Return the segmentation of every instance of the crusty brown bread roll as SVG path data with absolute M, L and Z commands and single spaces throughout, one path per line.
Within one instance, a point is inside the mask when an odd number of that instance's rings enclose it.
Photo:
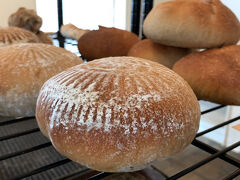
M 62 48 L 55 47 L 55 46 L 37 43 L 33 44 L 30 43 L 10 45 L 5 47 L 0 47 L 0 116 L 34 116 L 35 112 L 36 102 L 39 91 L 44 82 L 51 77 L 56 74 L 68 68 L 81 63 L 83 61 L 75 55 L 69 52 Z
M 208 50 L 201 52 L 194 53 L 184 57 L 180 60 L 174 65 L 173 70 L 183 77 L 190 85 L 196 94 L 199 99 L 205 100 L 221 104 L 230 105 L 240 105 L 240 45 L 233 45 L 221 48 Z
M 9 26 L 13 26 L 21 28 L 23 28 L 30 31 L 34 33 L 37 33 L 42 25 L 42 19 L 41 17 L 37 15 L 36 11 L 33 9 L 29 9 L 22 7 L 15 12 L 10 15 L 8 19 L 8 24 Z
M 157 63 L 143 59 L 131 57 L 110 57 L 96 60 L 73 67 L 53 77 L 45 83 L 41 89 L 37 102 L 36 113 L 38 124 L 43 134 L 50 138 L 54 146 L 58 151 L 72 160 L 93 169 L 109 172 L 134 171 L 142 168 L 147 164 L 159 158 L 163 158 L 178 152 L 191 143 L 196 134 L 199 125 L 200 113 L 199 105 L 195 95 L 189 85 L 179 76 L 169 69 Z
M 219 47 L 223 45 L 229 45 L 236 44 L 240 37 L 240 25 L 239 21 L 232 11 L 222 4 L 220 0 L 173 0 L 169 1 L 160 3 L 153 8 L 147 16 L 144 22 L 144 34 L 149 38 L 159 43 L 171 46 L 181 47 L 188 48 L 208 48 Z
M 82 35 L 90 31 L 90 30 L 81 29 L 77 27 L 72 24 L 65 24 L 67 25 L 62 25 L 60 31 L 60 32 L 62 35 L 63 36 L 67 38 L 76 39 L 74 40 L 79 40 Z
M 179 59 L 188 54 L 191 52 L 190 49 L 180 48 L 162 45 L 158 43 L 156 43 L 149 39 L 144 39 L 135 44 L 129 51 L 128 54 L 128 56 L 138 57 L 146 59 L 157 62 L 169 68 L 173 68 L 172 67 Z
M 116 56 L 126 56 L 129 50 L 133 45 L 139 41 L 139 38 L 134 33 L 126 31 L 127 30 L 122 30 L 115 28 L 108 28 L 100 26 L 98 30 L 94 30 L 84 34 L 79 40 L 78 43 L 78 47 L 79 51 L 84 58 L 88 60 L 91 60 L 105 57 Z
M 29 31 L 16 27 L 0 27 L 0 47 L 12 44 L 21 43 L 35 43 L 40 42 L 38 37 L 33 33 Z
M 40 28 L 42 25 L 42 19 L 41 17 L 37 15 L 36 11 L 33 9 L 29 9 L 22 7 L 21 7 L 14 13 L 9 16 L 8 20 L 8 24 L 9 26 L 13 26 L 25 29 L 32 32 L 37 35 L 40 41 L 40 42 L 50 44 L 52 44 L 52 40 L 48 35 L 41 31 L 40 32 Z

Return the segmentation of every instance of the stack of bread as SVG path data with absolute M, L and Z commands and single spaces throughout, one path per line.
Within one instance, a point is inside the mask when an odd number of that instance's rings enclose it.
M 240 105 L 240 46 L 234 45 L 239 41 L 240 35 L 240 25 L 239 21 L 232 11 L 225 6 L 220 0 L 173 0 L 161 3 L 160 3 L 151 10 L 144 22 L 144 34 L 153 41 L 164 45 L 185 48 L 189 48 L 206 49 L 201 52 L 196 52 L 186 56 L 181 59 L 174 65 L 173 70 L 183 77 L 190 85 L 199 99 L 201 99 L 223 104 Z
M 172 0 L 158 5 L 150 12 L 144 23 L 144 33 L 150 40 L 139 41 L 137 37 L 128 32 L 112 28 L 101 28 L 96 31 L 90 31 L 80 37 L 78 47 L 84 58 L 91 59 L 102 58 L 75 66 L 54 76 L 44 83 L 37 100 L 36 113 L 38 124 L 43 134 L 50 139 L 54 146 L 58 151 L 72 160 L 93 169 L 110 172 L 135 171 L 143 168 L 150 163 L 157 159 L 167 157 L 180 151 L 191 143 L 198 130 L 200 117 L 200 108 L 196 96 L 186 81 L 176 73 L 168 68 L 155 62 L 136 57 L 126 57 L 125 54 L 133 55 L 141 53 L 144 58 L 149 57 L 154 61 L 159 61 L 156 56 L 161 57 L 161 62 L 170 68 L 177 60 L 189 52 L 188 48 L 215 48 L 225 45 L 235 44 L 239 38 L 239 22 L 232 12 L 218 0 Z M 208 88 L 215 88 L 219 90 L 217 96 L 221 98 L 221 93 L 233 87 L 234 95 L 239 96 L 240 84 L 236 76 L 239 76 L 239 58 L 238 47 L 233 45 L 222 49 L 207 50 L 200 53 L 196 52 L 188 56 L 175 65 L 174 69 L 188 81 L 195 91 L 199 90 L 192 83 L 197 83 L 211 95 Z M 221 89 L 213 83 L 215 81 L 228 87 Z M 202 98 L 207 97 L 202 92 L 196 94 Z M 226 77 L 218 76 L 225 73 Z M 109 56 L 122 56 L 120 57 L 107 57 Z M 226 102 L 227 98 L 220 102 Z M 186 76 L 191 77 L 190 81 Z M 208 78 L 209 74 L 213 78 Z
M 144 21 L 144 33 L 150 40 L 139 41 L 138 37 L 132 33 L 114 28 L 108 28 L 102 27 L 98 30 L 84 33 L 79 39 L 78 47 L 83 56 L 88 59 L 102 58 L 86 63 L 79 64 L 83 61 L 76 56 L 62 49 L 49 45 L 37 44 L 25 44 L 13 45 L 0 48 L 0 115 L 17 116 L 34 116 L 36 99 L 36 119 L 43 134 L 50 139 L 56 149 L 61 153 L 71 159 L 93 169 L 110 172 L 135 171 L 143 168 L 150 163 L 157 159 L 167 157 L 180 151 L 190 144 L 198 130 L 200 118 L 200 107 L 193 89 L 199 98 L 227 104 L 239 104 L 240 84 L 238 77 L 240 72 L 239 53 L 239 46 L 234 45 L 239 39 L 240 27 L 239 22 L 232 12 L 218 0 L 173 0 L 156 5 Z M 137 49 L 144 57 L 149 54 L 153 61 L 159 61 L 156 56 L 161 57 L 161 63 L 171 68 L 179 58 L 189 53 L 188 48 L 217 48 L 188 55 L 176 63 L 173 68 L 177 73 L 158 63 L 136 57 L 128 57 L 124 55 L 135 55 Z M 107 57 L 109 56 L 122 56 L 120 57 Z M 188 80 L 190 87 L 184 79 Z

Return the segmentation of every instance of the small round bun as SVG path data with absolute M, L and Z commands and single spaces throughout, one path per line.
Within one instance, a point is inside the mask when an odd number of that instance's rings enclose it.
M 173 0 L 169 1 L 160 3 L 153 8 L 147 16 L 144 22 L 144 34 L 149 38 L 157 42 L 165 45 L 172 46 L 187 48 L 210 48 L 219 47 L 223 45 L 229 45 L 236 44 L 240 37 L 240 25 L 239 21 L 232 11 L 222 4 L 220 0 Z
M 76 39 L 74 40 L 79 40 L 82 35 L 90 31 L 90 30 L 81 29 L 72 24 L 64 24 L 66 25 L 62 25 L 60 31 L 61 35 L 67 38 Z
M 44 82 L 54 75 L 68 68 L 81 63 L 83 61 L 74 54 L 63 49 L 50 45 L 43 44 L 37 43 L 25 43 L 12 45 L 0 48 L 0 116 L 34 116 L 35 112 L 36 102 L 39 91 Z
M 144 39 L 135 44 L 129 51 L 128 54 L 128 56 L 139 57 L 145 59 L 146 59 L 157 62 L 171 69 L 176 62 L 177 61 L 184 56 L 185 56 L 190 53 L 190 50 L 189 49 L 173 47 L 169 46 L 162 45 L 158 43 L 156 43 L 149 39 Z
M 23 43 L 39 43 L 40 41 L 38 37 L 33 33 L 27 30 L 21 28 L 15 27 L 5 27 L 7 28 L 0 27 L 0 47 L 12 44 Z
M 82 64 L 69 69 L 53 77 L 44 84 L 41 90 L 37 101 L 36 116 L 40 129 L 45 136 L 49 137 L 55 147 L 58 151 L 72 160 L 93 169 L 109 172 L 134 171 L 144 168 L 147 164 L 159 158 L 163 158 L 178 152 L 190 144 L 198 131 L 200 115 L 200 110 L 198 102 L 195 95 L 189 85 L 178 75 L 169 69 L 157 63 L 139 58 L 129 57 L 109 57 Z
M 129 50 L 133 45 L 139 41 L 139 40 L 138 36 L 131 32 L 125 31 L 127 30 L 122 30 L 115 28 L 108 28 L 100 26 L 98 30 L 91 31 L 86 33 L 81 36 L 78 42 L 78 49 L 84 59 L 91 60 L 105 57 L 116 56 L 126 56 Z
M 173 70 L 183 77 L 190 85 L 199 99 L 205 100 L 221 104 L 230 105 L 240 105 L 240 45 L 233 45 L 217 49 L 208 50 L 201 52 L 194 53 L 184 57 L 180 60 L 174 65 Z

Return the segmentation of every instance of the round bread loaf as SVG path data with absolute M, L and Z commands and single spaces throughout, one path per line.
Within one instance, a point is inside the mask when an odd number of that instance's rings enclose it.
M 165 157 L 178 152 L 191 143 L 196 134 L 199 125 L 200 113 L 199 105 L 195 95 L 189 85 L 179 76 L 169 69 L 157 63 L 138 58 L 130 57 L 109 57 L 82 64 L 69 69 L 53 77 L 44 84 L 41 90 L 37 101 L 36 116 L 39 126 L 43 134 L 51 139 L 54 146 L 58 151 L 72 160 L 80 163 L 88 167 L 96 170 L 109 172 L 132 171 L 141 169 L 149 163 L 159 158 Z
M 40 42 L 38 37 L 33 33 L 27 30 L 21 29 L 23 28 L 13 27 L 7 27 L 5 28 L 1 27 L 0 30 L 0 47 L 12 44 L 21 43 L 36 43 Z
M 39 91 L 44 82 L 54 75 L 68 68 L 81 63 L 83 61 L 74 54 L 62 48 L 55 47 L 55 46 L 37 43 L 31 43 L 10 45 L 5 47 L 0 47 L 0 116 L 34 116 L 35 112 L 36 102 Z
M 78 49 L 84 59 L 91 60 L 105 57 L 116 56 L 126 56 L 129 50 L 133 45 L 139 41 L 139 38 L 133 33 L 129 32 L 125 30 L 121 30 L 116 28 L 108 28 L 100 26 L 98 30 L 91 31 L 86 33 L 81 36 L 78 42 Z
M 240 37 L 240 25 L 239 21 L 235 15 L 226 6 L 222 4 L 220 0 L 173 0 L 171 1 L 163 2 L 154 7 L 147 16 L 144 22 L 144 34 L 149 38 L 156 42 L 170 46 L 182 47 L 187 48 L 208 48 L 219 47 L 223 45 L 227 45 L 236 44 Z
M 183 77 L 190 85 L 199 99 L 205 100 L 221 104 L 230 105 L 240 105 L 240 45 L 233 45 L 217 49 L 208 50 L 201 52 L 194 53 L 184 57 L 180 60 L 174 65 L 173 70 Z
M 176 61 L 177 61 L 181 58 L 191 52 L 190 51 L 189 49 L 173 47 L 169 46 L 162 45 L 158 43 L 156 43 L 149 39 L 144 39 L 135 44 L 129 51 L 128 54 L 128 56 L 138 57 L 146 59 L 157 62 L 169 68 L 172 68 Z

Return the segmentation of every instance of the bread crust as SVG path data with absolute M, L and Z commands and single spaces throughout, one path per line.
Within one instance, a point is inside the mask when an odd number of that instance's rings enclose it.
M 0 47 L 0 116 L 34 116 L 35 112 L 36 102 L 39 91 L 44 82 L 51 77 L 56 74 L 68 68 L 81 63 L 83 61 L 74 54 L 62 48 L 55 47 L 50 45 L 37 43 L 33 44 L 30 43 L 10 45 L 5 47 Z
M 100 26 L 98 30 L 94 30 L 86 33 L 79 39 L 78 44 L 78 49 L 84 59 L 91 60 L 105 57 L 118 56 L 126 56 L 129 50 L 133 45 L 139 41 L 139 40 L 138 36 L 131 32 L 125 31 L 127 30 L 122 30 L 115 28 L 109 28 Z
M 173 0 L 171 1 L 163 2 L 154 7 L 151 11 L 147 16 L 144 22 L 144 34 L 149 38 L 159 43 L 167 45 L 172 46 L 187 48 L 210 48 L 219 47 L 225 45 L 229 45 L 236 44 L 240 37 L 240 25 L 239 21 L 232 11 L 222 4 L 220 0 Z
M 162 45 L 158 43 L 156 43 L 149 39 L 145 39 L 140 41 L 139 42 L 132 46 L 128 53 L 128 56 L 139 57 L 145 59 L 151 60 L 155 62 L 159 63 L 169 68 L 172 68 L 175 63 L 181 58 L 186 55 L 190 53 L 191 51 L 190 49 L 173 47 L 169 46 Z
M 39 43 L 40 41 L 38 37 L 33 33 L 27 30 L 22 29 L 17 27 L 0 27 L 0 47 L 5 46 L 12 44 L 23 43 Z
M 157 63 L 139 58 L 129 57 L 109 57 L 82 64 L 69 69 L 55 76 L 46 82 L 42 88 L 37 102 L 36 113 L 36 117 L 39 126 L 44 135 L 50 138 L 54 146 L 58 151 L 72 160 L 93 169 L 110 172 L 133 171 L 144 168 L 147 164 L 159 158 L 163 158 L 178 152 L 191 143 L 198 129 L 200 116 L 200 110 L 198 102 L 192 90 L 186 82 L 179 76 L 169 69 Z
M 190 85 L 199 99 L 205 100 L 221 104 L 230 105 L 240 105 L 240 49 L 240 45 L 233 45 L 220 48 L 213 49 L 200 52 L 194 53 L 184 57 L 180 60 L 174 65 L 173 70 L 185 79 Z

